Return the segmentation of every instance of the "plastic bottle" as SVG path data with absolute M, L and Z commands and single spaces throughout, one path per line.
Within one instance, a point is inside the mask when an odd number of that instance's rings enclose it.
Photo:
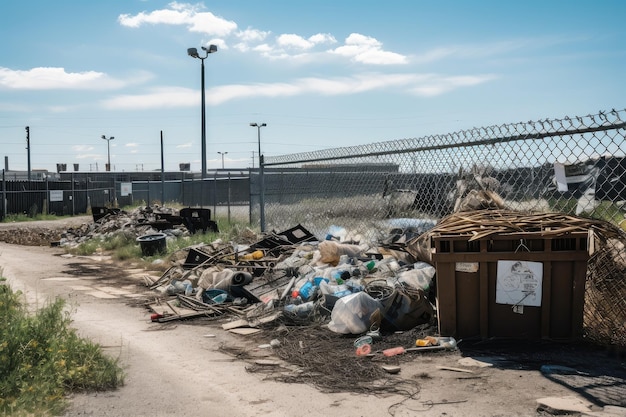
M 364 290 L 364 286 L 361 284 L 360 280 L 353 278 L 351 278 L 345 282 L 346 285 L 349 290 L 353 293 L 359 292 Z
M 350 275 L 349 272 L 342 269 L 335 269 L 334 271 L 333 269 L 331 276 L 334 281 L 339 285 L 343 284 L 345 280 L 349 278 Z
M 314 308 L 314 304 L 313 300 L 308 302 L 304 303 L 296 305 L 297 304 L 289 304 L 284 306 L 284 311 L 290 313 L 294 314 L 301 317 L 307 317 Z
M 346 296 L 352 294 L 352 291 L 344 284 L 340 284 L 342 285 L 338 285 L 334 293 L 332 294 L 336 297 L 341 298 Z
M 212 298 L 212 301 L 217 304 L 219 304 L 225 302 L 228 296 L 229 295 L 225 293 L 221 293 Z
M 377 265 L 377 262 L 374 260 L 368 261 L 365 265 L 368 271 L 369 272 L 373 272 L 375 269 Z
M 313 282 L 309 281 L 308 281 L 299 289 L 299 293 L 303 300 L 307 300 L 307 301 L 313 298 L 314 298 L 317 293 L 318 288 Z

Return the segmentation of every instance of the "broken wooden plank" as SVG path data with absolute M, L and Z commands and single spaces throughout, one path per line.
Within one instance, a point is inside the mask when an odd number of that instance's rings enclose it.
M 453 371 L 455 372 L 472 373 L 473 375 L 474 371 L 461 368 L 450 367 L 446 366 L 437 366 L 437 369 L 444 370 Z
M 236 328 L 228 330 L 229 332 L 241 335 L 249 335 L 257 333 L 262 331 L 261 329 L 255 328 Z
M 241 319 L 237 320 L 222 324 L 222 328 L 225 330 L 229 330 L 237 328 L 246 327 L 250 327 L 250 323 L 246 320 L 244 319 Z

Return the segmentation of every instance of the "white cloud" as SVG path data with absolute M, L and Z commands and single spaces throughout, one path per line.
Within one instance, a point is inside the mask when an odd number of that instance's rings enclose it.
M 420 64 L 434 62 L 445 58 L 453 55 L 459 52 L 459 49 L 454 47 L 442 47 L 433 49 L 422 54 L 419 54 L 413 57 L 413 61 Z
M 73 147 L 72 145 L 72 150 L 76 152 L 86 152 L 90 151 L 94 149 L 94 147 L 90 145 L 74 145 Z
M 469 87 L 487 82 L 495 78 L 493 75 L 465 76 L 446 76 L 435 74 L 420 74 L 404 73 L 394 74 L 372 73 L 366 73 L 348 77 L 339 77 L 330 79 L 309 77 L 295 80 L 291 82 L 278 83 L 240 84 L 228 85 L 212 88 L 206 96 L 207 104 L 215 105 L 237 99 L 252 97 L 285 97 L 309 94 L 328 95 L 346 95 L 362 93 L 370 91 L 383 91 L 397 89 L 398 93 L 408 92 L 415 95 L 426 97 L 440 95 L 462 87 Z M 180 88 L 157 88 L 146 94 L 138 95 L 123 95 L 105 101 L 101 104 L 107 109 L 136 109 L 188 107 L 197 105 L 199 100 L 198 91 L 194 89 Z
M 63 89 L 88 89 L 95 90 L 116 89 L 122 87 L 125 83 L 119 80 L 114 79 L 101 72 L 91 71 L 74 73 L 66 72 L 64 68 L 46 67 L 35 68 L 25 71 L 0 67 L 0 87 L 12 89 L 36 90 Z
M 191 148 L 193 146 L 191 142 L 186 142 L 188 143 L 181 144 L 176 146 L 176 148 Z
M 246 43 L 255 42 L 262 42 L 268 37 L 271 32 L 248 28 L 248 29 L 241 31 L 237 32 L 236 35 L 242 42 L 248 42 Z
M 154 25 L 175 25 L 186 26 L 188 31 L 217 37 L 206 44 L 212 43 L 218 45 L 222 49 L 228 49 L 227 37 L 235 37 L 234 49 L 242 53 L 254 51 L 270 59 L 289 59 L 307 62 L 308 53 L 315 52 L 315 48 L 324 45 L 332 45 L 337 43 L 335 37 L 328 33 L 318 33 L 307 38 L 301 35 L 294 33 L 278 35 L 275 39 L 269 41 L 270 31 L 265 31 L 249 27 L 244 30 L 237 31 L 238 26 L 236 22 L 222 18 L 204 10 L 204 6 L 185 3 L 171 2 L 167 8 L 135 14 L 122 14 L 117 18 L 120 24 L 127 27 L 136 28 L 149 24 Z M 381 43 L 374 38 L 353 32 L 345 41 L 345 44 L 333 50 L 328 50 L 323 52 L 350 59 L 354 62 L 369 65 L 382 65 L 405 64 L 407 59 L 404 55 L 384 50 Z
M 389 65 L 406 64 L 408 61 L 406 56 L 396 53 L 382 50 L 382 43 L 374 38 L 363 35 L 357 33 L 353 33 L 346 38 L 345 44 L 327 52 L 348 58 L 358 63 L 378 65 Z
M 123 95 L 110 99 L 104 100 L 101 105 L 108 109 L 140 109 L 185 107 L 194 105 L 198 99 L 198 91 L 186 88 L 172 87 L 164 87 L 160 88 L 154 88 L 150 93 L 138 95 Z
M 90 153 L 92 154 L 78 154 L 74 155 L 75 158 L 81 160 L 79 159 L 92 160 L 101 160 L 105 159 L 100 154 L 96 154 Z
M 304 37 L 296 34 L 281 34 L 276 39 L 277 46 L 281 48 L 291 48 L 301 50 L 309 50 L 318 45 L 329 43 L 336 43 L 336 41 L 332 35 L 320 33 L 305 39 Z
M 496 78 L 494 75 L 484 75 L 480 76 L 451 76 L 449 77 L 435 76 L 427 80 L 422 84 L 414 86 L 411 91 L 417 95 L 427 97 L 437 96 L 459 88 L 473 86 L 484 83 Z
M 172 2 L 168 5 L 170 9 L 163 9 L 150 12 L 141 12 L 135 15 L 123 14 L 118 17 L 118 22 L 123 26 L 134 28 L 138 28 L 145 24 L 152 24 L 183 25 L 187 26 L 190 32 L 194 32 L 223 37 L 231 34 L 238 28 L 236 23 L 215 15 L 210 12 L 201 11 L 202 7 L 198 5 L 193 5 L 185 3 Z
M 314 35 L 309 38 L 309 41 L 317 45 L 320 44 L 332 44 L 337 43 L 337 40 L 330 34 L 324 34 L 320 33 L 315 35 Z
M 313 43 L 296 34 L 282 34 L 277 37 L 276 41 L 278 46 L 285 48 L 292 48 L 304 50 L 307 50 L 313 47 L 315 45 Z
M 131 148 L 135 148 L 139 146 L 137 143 L 127 143 L 123 146 Z

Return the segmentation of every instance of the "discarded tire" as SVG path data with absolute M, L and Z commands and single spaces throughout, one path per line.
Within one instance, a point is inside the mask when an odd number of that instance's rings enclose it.
M 141 236 L 136 239 L 139 243 L 142 251 L 142 256 L 153 256 L 153 255 L 165 253 L 167 245 L 166 242 L 166 234 L 162 233 L 158 233 L 154 234 L 145 235 Z

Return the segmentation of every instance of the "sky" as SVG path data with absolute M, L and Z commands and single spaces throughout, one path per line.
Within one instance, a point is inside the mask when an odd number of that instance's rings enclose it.
M 0 169 L 27 170 L 30 155 L 31 169 L 57 170 L 57 164 L 78 165 L 80 171 L 104 171 L 109 157 L 112 171 L 149 171 L 162 169 L 176 172 L 186 162 L 196 173 L 202 169 L 201 76 L 204 61 L 206 126 L 206 165 L 208 169 L 258 167 L 258 148 L 267 157 L 448 133 L 486 126 L 579 116 L 626 107 L 626 24 L 626 1 L 535 0 L 519 1 L 485 0 L 387 0 L 222 0 L 187 3 L 152 0 L 43 0 L 17 1 L 3 0 L 0 5 Z M 218 48 L 203 60 L 188 56 L 187 48 L 197 48 L 201 57 L 210 44 Z M 267 124 L 260 130 L 249 123 Z

